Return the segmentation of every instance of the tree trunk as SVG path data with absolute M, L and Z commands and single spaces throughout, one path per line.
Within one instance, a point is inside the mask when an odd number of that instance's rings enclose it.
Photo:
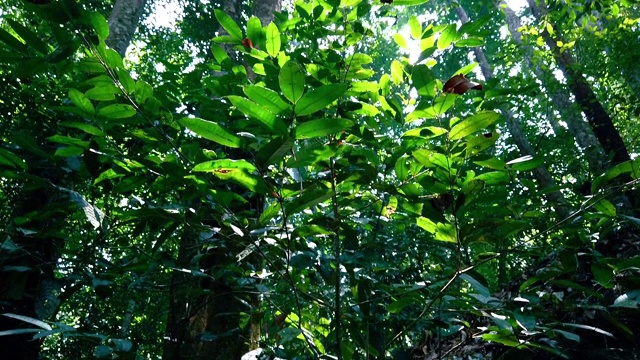
M 123 58 L 137 29 L 141 15 L 147 0 L 116 0 L 112 11 L 108 19 L 109 31 L 109 35 L 105 41 L 108 46 L 116 51 Z
M 630 159 L 626 146 L 608 114 L 580 71 L 577 67 L 573 58 L 569 50 L 562 51 L 557 45 L 559 38 L 553 39 L 546 28 L 541 34 L 547 45 L 550 48 L 557 65 L 566 77 L 568 86 L 588 120 L 594 133 L 601 145 L 607 155 L 611 156 L 613 165 L 619 164 Z M 540 5 L 536 5 L 536 0 L 527 0 L 533 15 L 538 22 L 542 21 L 548 11 L 544 0 L 538 0 Z M 559 35 L 558 30 L 554 25 L 554 32 Z
M 266 26 L 274 20 L 274 11 L 281 11 L 281 6 L 282 0 L 252 0 L 253 14 L 259 18 L 263 26 Z
M 548 69 L 543 69 L 540 64 L 533 61 L 534 55 L 531 48 L 523 44 L 521 33 L 518 30 L 521 26 L 519 17 L 515 13 L 504 1 L 496 3 L 496 7 L 504 12 L 507 25 L 513 39 L 516 44 L 520 47 L 525 61 L 529 67 L 542 83 L 546 85 L 547 91 L 556 110 L 560 113 L 562 120 L 566 122 L 568 128 L 575 138 L 577 145 L 584 154 L 590 170 L 592 174 L 596 175 L 601 173 L 604 169 L 604 155 L 602 148 L 589 125 L 584 119 L 580 110 L 574 106 L 574 102 L 570 98 L 569 93 L 563 90 L 563 86 Z
M 516 117 L 510 109 L 505 107 L 500 109 L 505 117 L 509 131 L 514 142 L 523 156 L 536 156 L 535 151 L 524 134 Z M 566 207 L 566 201 L 562 193 L 558 191 L 554 191 L 546 194 L 547 199 L 552 203 L 559 218 L 562 219 L 566 218 L 570 213 Z M 492 69 L 482 48 L 474 46 L 473 51 L 477 61 L 479 64 L 484 77 L 488 80 L 494 77 Z M 542 166 L 538 166 L 533 172 L 541 188 L 546 189 L 555 186 L 555 182 L 546 168 Z M 463 24 L 469 22 L 469 18 L 462 6 L 457 6 L 455 9 L 456 13 Z

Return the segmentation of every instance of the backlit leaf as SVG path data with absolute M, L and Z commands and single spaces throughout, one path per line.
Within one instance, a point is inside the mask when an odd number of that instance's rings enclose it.
M 292 61 L 288 61 L 282 68 L 279 75 L 279 84 L 284 96 L 291 102 L 295 104 L 303 95 L 305 83 L 305 77 L 301 70 L 299 65 Z
M 179 123 L 203 138 L 214 141 L 224 146 L 235 148 L 240 147 L 241 139 L 237 136 L 229 132 L 217 123 L 198 118 L 185 117 L 177 121 Z
M 353 121 L 351 120 L 340 118 L 323 118 L 302 123 L 297 125 L 295 129 L 295 139 L 305 139 L 319 137 L 337 133 L 349 129 L 353 126 Z
M 494 123 L 500 118 L 500 114 L 493 112 L 482 112 L 473 115 L 456 124 L 450 131 L 449 136 L 451 140 L 457 140 L 462 138 L 466 136 L 485 129 Z
M 328 84 L 330 85 L 325 85 L 307 92 L 300 99 L 296 105 L 296 114 L 299 116 L 309 115 L 324 108 L 340 97 L 346 90 L 348 86 L 347 84 Z

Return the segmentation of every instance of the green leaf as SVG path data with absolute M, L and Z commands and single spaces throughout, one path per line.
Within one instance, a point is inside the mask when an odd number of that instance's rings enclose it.
M 393 302 L 387 306 L 387 310 L 392 314 L 400 312 L 403 309 L 408 306 L 416 303 L 417 301 L 418 300 L 411 296 L 407 296 Z
M 125 104 L 113 104 L 102 108 L 97 111 L 97 115 L 112 119 L 119 119 L 132 117 L 136 114 L 136 110 L 131 105 Z
M 105 136 L 105 132 L 96 127 L 92 125 L 75 121 L 63 121 L 58 125 L 62 126 L 81 130 L 89 134 L 97 136 Z
M 153 87 L 152 89 L 151 85 L 142 80 L 138 80 L 135 85 L 135 91 L 134 89 L 135 98 L 136 102 L 140 105 L 142 105 L 146 102 L 148 98 L 152 96 L 153 92 Z
M 416 40 L 420 40 L 422 35 L 422 27 L 419 20 L 418 19 L 415 15 L 412 15 L 409 19 L 408 23 L 410 28 L 411 37 Z
M 273 58 L 277 57 L 281 47 L 281 42 L 280 33 L 277 26 L 272 22 L 266 27 L 266 50 L 269 55 Z
M 464 66 L 460 69 L 454 73 L 456 75 L 461 74 L 465 75 L 469 73 L 475 69 L 478 65 L 478 63 L 477 62 L 473 62 L 469 64 Z
M 395 42 L 400 48 L 404 49 L 408 49 L 407 41 L 406 40 L 401 34 L 397 33 L 393 35 L 393 38 Z
M 115 99 L 116 95 L 120 93 L 120 89 L 113 84 L 99 84 L 93 88 L 86 91 L 85 95 L 88 99 L 100 101 L 111 101 Z
M 238 160 L 222 159 L 220 160 L 215 160 L 202 163 L 196 165 L 193 170 L 197 172 L 209 172 L 220 179 L 227 180 L 231 180 L 253 192 L 265 193 L 269 190 L 263 180 L 257 176 L 250 174 L 250 172 L 255 172 L 257 167 L 245 160 Z
M 276 114 L 286 114 L 291 112 L 292 108 L 287 102 L 282 99 L 278 93 L 270 89 L 256 85 L 249 85 L 243 87 L 244 92 L 247 97 L 259 105 Z
M 18 167 L 24 170 L 28 170 L 28 166 L 26 162 L 11 152 L 7 150 L 0 148 L 0 165 L 4 165 L 9 166 L 13 168 Z
M 295 104 L 303 95 L 305 83 L 305 77 L 301 70 L 299 65 L 292 61 L 288 61 L 282 68 L 279 75 L 279 84 L 284 96 L 292 103 Z
M 488 172 L 477 176 L 476 179 L 484 181 L 486 185 L 494 185 L 505 184 L 509 183 L 510 179 L 509 175 L 505 172 L 499 171 L 495 171 L 493 172 Z
M 288 127 L 282 120 L 277 118 L 275 114 L 267 110 L 255 103 L 249 100 L 239 96 L 232 95 L 227 97 L 237 109 L 249 117 L 258 120 L 261 124 L 261 125 L 275 134 L 283 135 L 287 135 L 288 131 Z
M 211 140 L 221 145 L 233 148 L 239 148 L 241 144 L 241 139 L 237 136 L 229 132 L 217 123 L 198 118 L 186 117 L 178 120 L 178 123 L 184 126 L 198 135 L 206 139 Z
M 426 88 L 428 85 L 435 86 L 434 81 L 436 78 L 431 69 L 429 69 L 425 64 L 420 64 L 413 67 L 412 74 L 411 78 L 412 78 L 413 85 L 421 96 L 428 96 L 430 93 L 429 89 Z
M 452 140 L 457 140 L 476 132 L 485 129 L 489 126 L 494 123 L 500 118 L 500 114 L 493 112 L 480 112 L 482 113 L 475 114 L 468 118 L 456 124 L 451 130 L 448 137 Z
M 295 143 L 295 138 L 291 137 L 276 137 L 257 151 L 256 156 L 256 163 L 262 167 L 265 167 L 271 164 L 274 164 L 282 160 L 286 154 L 290 151 Z
M 616 208 L 609 201 L 605 199 L 601 199 L 593 205 L 595 209 L 604 214 L 611 217 L 615 217 L 616 215 Z
M 458 38 L 462 37 L 463 34 L 476 35 L 479 29 L 491 21 L 493 18 L 492 14 L 487 14 L 476 19 L 468 22 L 462 25 L 458 30 Z
M 440 167 L 445 170 L 449 171 L 452 166 L 452 160 L 450 159 L 444 154 L 439 153 L 432 150 L 424 149 L 418 149 L 411 154 L 422 164 L 427 167 L 433 167 L 434 165 Z
M 108 37 L 109 33 L 109 29 L 107 20 L 98 12 L 92 12 L 90 15 L 90 20 L 91 24 L 95 30 L 98 37 L 102 42 Z
M 406 180 L 409 176 L 409 168 L 407 163 L 408 161 L 408 157 L 407 155 L 403 155 L 397 159 L 395 166 L 395 173 L 398 180 L 402 182 Z
M 313 120 L 299 124 L 295 127 L 295 139 L 305 139 L 325 136 L 350 129 L 354 124 L 352 120 L 340 118 L 323 118 L 321 119 Z
M 85 141 L 71 137 L 62 135 L 54 135 L 47 138 L 49 141 L 65 145 L 71 145 L 83 148 L 84 149 L 88 149 L 89 147 L 89 141 Z
M 299 116 L 304 116 L 312 114 L 324 108 L 340 97 L 346 90 L 348 86 L 347 84 L 328 84 L 312 90 L 302 96 L 296 105 L 296 114 Z
M 260 45 L 263 46 L 264 44 L 264 34 L 263 30 L 262 25 L 259 18 L 252 16 L 247 23 L 247 28 L 246 33 L 247 37 L 253 42 L 254 46 Z
M 73 104 L 81 110 L 91 115 L 95 115 L 95 109 L 93 105 L 89 99 L 85 95 L 85 94 L 75 89 L 71 88 L 69 91 L 69 97 Z
M 228 15 L 223 11 L 218 9 L 214 9 L 214 14 L 216 18 L 220 24 L 228 33 L 232 38 L 238 42 L 241 42 L 243 38 L 242 35 L 242 31 L 235 21 Z
M 3 42 L 11 48 L 19 53 L 23 53 L 27 51 L 27 46 L 15 37 L 13 35 L 2 28 L 0 28 L 0 41 Z
M 17 22 L 10 18 L 6 18 L 7 23 L 11 26 L 18 36 L 19 35 L 26 43 L 26 45 L 30 46 L 34 49 L 40 53 L 45 55 L 48 53 L 49 49 L 48 45 L 43 41 L 39 38 L 37 34 L 23 25 Z
M 455 46 L 458 47 L 478 47 L 484 45 L 484 40 L 483 38 L 473 37 L 474 38 L 461 39 L 463 40 L 456 41 Z
M 304 192 L 299 196 L 290 202 L 286 203 L 285 206 L 286 214 L 290 216 L 311 207 L 319 204 L 326 201 L 331 198 L 332 192 L 328 189 L 315 189 L 317 190 L 308 191 Z
M 605 288 L 610 289 L 614 287 L 615 283 L 615 276 L 613 270 L 608 266 L 604 264 L 594 263 L 591 266 L 592 275 L 593 274 L 595 279 L 599 284 Z
M 438 50 L 443 50 L 450 46 L 452 42 L 456 39 L 457 34 L 456 29 L 456 24 L 449 24 L 441 33 L 439 37 L 437 42 L 437 46 Z

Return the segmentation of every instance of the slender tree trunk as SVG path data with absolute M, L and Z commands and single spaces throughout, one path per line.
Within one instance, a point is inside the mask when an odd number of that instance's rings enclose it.
M 123 57 L 137 29 L 141 15 L 147 0 L 116 0 L 112 11 L 108 19 L 109 29 L 109 35 L 105 41 L 108 46 L 115 50 Z
M 274 12 L 281 12 L 282 0 L 253 0 L 252 2 L 253 14 L 260 19 L 263 26 L 266 26 L 274 20 Z
M 500 109 L 505 117 L 509 131 L 514 142 L 523 156 L 529 155 L 532 156 L 536 155 L 535 151 L 529 142 L 522 130 L 518 120 L 510 109 L 505 107 Z M 566 207 L 566 201 L 562 193 L 558 191 L 554 191 L 546 194 L 547 199 L 553 203 L 559 218 L 563 219 L 569 215 L 569 211 Z M 479 64 L 484 77 L 488 80 L 494 77 L 493 71 L 482 48 L 474 46 L 473 51 L 477 61 Z M 553 178 L 545 167 L 539 166 L 532 171 L 541 188 L 546 189 L 555 186 L 555 182 Z M 462 6 L 456 6 L 455 11 L 462 23 L 469 23 L 469 18 Z
M 534 74 L 546 85 L 547 91 L 556 110 L 560 113 L 562 120 L 566 122 L 568 128 L 575 138 L 577 145 L 583 153 L 588 164 L 592 174 L 600 174 L 604 169 L 604 155 L 602 148 L 590 127 L 583 117 L 581 111 L 575 107 L 568 92 L 563 90 L 564 87 L 548 69 L 543 69 L 540 64 L 533 61 L 534 54 L 531 48 L 523 44 L 521 33 L 517 30 L 521 27 L 520 19 L 516 14 L 503 0 L 495 3 L 497 8 L 503 10 L 508 28 L 515 43 L 520 47 L 525 61 Z
M 615 127 L 610 117 L 598 99 L 585 78 L 578 68 L 569 50 L 562 51 L 557 45 L 558 38 L 554 39 L 549 32 L 545 29 L 541 34 L 547 45 L 550 48 L 557 65 L 566 77 L 568 85 L 577 102 L 587 118 L 595 135 L 606 153 L 612 157 L 612 164 L 618 164 L 631 159 L 626 147 L 619 133 Z M 545 0 L 527 0 L 533 15 L 539 23 L 547 15 L 548 10 L 544 1 Z M 558 30 L 554 25 L 554 32 L 559 35 Z M 540 5 L 535 4 L 539 1 Z

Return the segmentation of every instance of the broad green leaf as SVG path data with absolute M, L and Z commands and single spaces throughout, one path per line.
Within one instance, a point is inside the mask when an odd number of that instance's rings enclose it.
M 265 209 L 264 209 L 260 215 L 259 219 L 259 223 L 262 224 L 267 224 L 269 220 L 276 216 L 280 213 L 281 207 L 280 201 L 276 201 L 272 203 Z
M 95 30 L 98 37 L 102 42 L 108 37 L 109 33 L 109 29 L 107 20 L 98 12 L 92 12 L 90 16 L 90 20 L 91 24 Z
M 490 292 L 487 286 L 487 282 L 481 274 L 476 272 L 472 274 L 470 273 L 465 273 L 460 275 L 460 278 L 468 282 L 471 286 L 477 293 L 487 297 L 490 296 Z
M 97 111 L 97 115 L 112 119 L 119 119 L 132 117 L 136 114 L 136 110 L 130 105 L 126 104 L 113 104 L 102 108 Z
M 460 122 L 453 127 L 450 132 L 449 136 L 451 140 L 457 140 L 476 132 L 485 129 L 489 126 L 494 123 L 500 118 L 500 114 L 493 112 L 482 112 L 473 115 Z
M 456 38 L 456 24 L 450 24 L 441 32 L 437 42 L 437 46 L 438 50 L 443 50 L 449 47 Z
M 594 263 L 591 266 L 592 275 L 593 274 L 595 279 L 599 284 L 605 288 L 610 289 L 614 287 L 615 283 L 615 276 L 613 270 L 608 266 L 604 264 Z
M 304 192 L 300 196 L 285 204 L 285 208 L 287 216 L 290 216 L 311 207 L 319 204 L 331 198 L 332 192 L 328 189 L 318 189 Z
M 402 182 L 406 180 L 409 176 L 409 168 L 407 164 L 408 162 L 408 157 L 407 155 L 403 155 L 396 160 L 395 169 L 395 173 L 398 180 Z
M 466 75 L 475 69 L 478 65 L 478 63 L 477 62 L 473 62 L 469 64 L 464 66 L 453 74 L 457 74 L 455 75 L 461 74 Z
M 284 96 L 292 103 L 295 104 L 303 95 L 305 83 L 305 77 L 301 70 L 299 65 L 292 61 L 288 61 L 282 68 L 279 75 L 279 84 Z
M 484 160 L 479 160 L 472 162 L 480 166 L 488 168 L 495 170 L 503 170 L 507 168 L 507 166 L 505 162 L 495 157 L 491 157 L 491 158 Z
M 400 48 L 404 49 L 408 49 L 407 41 L 406 40 L 401 34 L 397 33 L 393 35 L 393 38 L 396 43 Z
M 27 51 L 27 46 L 22 42 L 15 37 L 13 35 L 2 28 L 0 28 L 0 42 L 4 43 L 11 48 L 19 53 L 23 53 Z
M 186 117 L 178 120 L 179 123 L 203 138 L 210 140 L 227 147 L 238 148 L 241 144 L 241 139 L 237 136 L 229 132 L 218 124 L 213 122 L 198 118 Z
M 260 19 L 254 16 L 252 16 L 247 23 L 247 28 L 246 33 L 247 37 L 253 42 L 254 46 L 260 45 L 261 47 L 264 46 L 264 33 Z
M 609 169 L 603 174 L 597 177 L 593 182 L 591 188 L 591 192 L 595 194 L 600 188 L 616 177 L 626 173 L 632 173 L 633 177 L 639 177 L 635 174 L 638 174 L 640 170 L 640 157 L 638 157 L 634 160 L 626 161 L 617 165 L 616 165 Z
M 79 129 L 89 134 L 97 136 L 105 136 L 105 133 L 100 129 L 90 124 L 86 123 L 69 121 L 70 122 L 62 122 L 58 124 L 65 127 L 66 127 Z
M 409 19 L 408 23 L 410 28 L 411 37 L 416 40 L 420 40 L 422 35 L 422 27 L 419 20 L 418 19 L 415 15 L 412 15 Z
M 420 64 L 413 67 L 412 73 L 411 77 L 413 85 L 421 96 L 426 96 L 430 94 L 430 90 L 425 88 L 430 84 L 433 86 L 435 85 L 434 81 L 436 78 L 431 69 L 429 69 L 425 64 Z
M 290 112 L 292 108 L 287 102 L 282 99 L 278 93 L 270 89 L 256 85 L 249 85 L 243 87 L 244 92 L 247 97 L 259 105 L 276 114 L 286 114 Z
M 509 182 L 510 180 L 508 173 L 501 171 L 496 171 L 492 172 L 489 172 L 478 175 L 476 179 L 484 181 L 486 185 L 494 185 L 505 184 Z
M 476 136 L 467 141 L 466 146 L 466 153 L 468 157 L 472 157 L 494 145 L 499 137 L 498 133 L 494 131 L 495 132 L 489 132 L 482 135 Z
M 333 134 L 350 129 L 354 124 L 352 120 L 340 118 L 322 118 L 298 124 L 295 129 L 295 139 L 306 139 L 330 135 Z
M 7 22 L 16 33 L 18 35 L 26 42 L 26 45 L 31 47 L 40 53 L 45 55 L 48 53 L 49 49 L 47 44 L 39 38 L 37 34 L 30 29 L 10 18 L 6 18 Z
M 269 55 L 273 58 L 277 56 L 280 51 L 281 43 L 280 33 L 277 26 L 272 22 L 265 28 L 266 34 L 266 50 Z
M 425 149 L 420 149 L 413 152 L 412 155 L 422 164 L 427 167 L 433 167 L 434 165 L 442 168 L 448 171 L 452 165 L 452 161 L 444 154 L 439 153 L 431 150 Z
M 340 97 L 346 90 L 348 86 L 347 84 L 328 84 L 330 85 L 325 85 L 307 92 L 300 99 L 296 105 L 296 116 L 304 116 L 312 114 L 324 108 Z
M 134 89 L 135 98 L 136 102 L 140 105 L 143 105 L 147 100 L 153 93 L 153 89 L 150 84 L 149 84 L 142 80 L 138 80 L 135 85 L 135 91 Z
M 476 19 L 468 22 L 462 25 L 458 30 L 458 38 L 465 34 L 476 35 L 478 31 L 482 27 L 491 21 L 493 18 L 492 14 L 487 14 Z
M 115 99 L 116 95 L 120 93 L 120 89 L 112 83 L 110 84 L 102 84 L 98 85 L 93 88 L 86 91 L 85 96 L 89 99 L 99 101 L 110 101 Z
M 397 313 L 401 311 L 403 309 L 408 306 L 416 303 L 417 301 L 418 300 L 411 296 L 407 296 L 393 302 L 387 306 L 387 310 L 391 313 Z
M 403 64 L 396 60 L 393 60 L 391 64 L 391 77 L 392 81 L 395 85 L 399 85 L 402 83 L 403 79 L 403 75 L 404 69 Z
M 91 115 L 95 115 L 95 109 L 93 105 L 89 99 L 85 95 L 85 94 L 75 89 L 71 88 L 69 91 L 69 97 L 73 104 L 81 110 Z
M 256 156 L 256 163 L 261 166 L 265 167 L 271 164 L 274 164 L 282 160 L 287 153 L 291 151 L 292 148 L 295 143 L 295 139 L 292 137 L 276 137 L 257 151 Z
M 253 192 L 266 193 L 268 190 L 267 186 L 261 178 L 250 173 L 256 171 L 256 167 L 245 160 L 239 160 L 221 159 L 198 164 L 194 167 L 193 171 L 200 172 L 210 172 L 215 176 L 223 180 L 231 180 Z
M 220 24 L 228 33 L 232 38 L 238 42 L 242 42 L 242 31 L 235 21 L 228 15 L 223 11 L 218 9 L 214 9 L 214 14 L 216 18 Z
M 84 149 L 88 149 L 89 147 L 89 141 L 86 141 L 67 136 L 61 135 L 54 135 L 47 138 L 49 141 L 65 145 L 71 145 L 83 148 Z
M 445 93 L 437 97 L 432 108 L 436 116 L 443 115 L 454 105 L 458 95 L 451 93 Z
M 131 76 L 128 70 L 122 69 L 118 69 L 117 71 L 118 79 L 124 90 L 127 94 L 132 94 L 135 90 L 136 83 Z
M 11 152 L 7 150 L 0 148 L 0 165 L 4 165 L 9 166 L 13 168 L 18 167 L 22 168 L 23 170 L 27 170 L 28 166 L 26 162 Z
M 265 128 L 275 134 L 286 135 L 288 132 L 288 128 L 282 120 L 277 118 L 275 114 L 267 110 L 255 103 L 249 100 L 239 96 L 232 95 L 228 97 L 232 104 L 240 111 L 251 118 L 258 120 Z
M 473 37 L 472 38 L 468 38 L 456 41 L 455 46 L 458 47 L 478 47 L 484 45 L 484 38 Z
M 604 214 L 611 217 L 615 217 L 616 215 L 616 208 L 609 201 L 605 199 L 601 199 L 593 205 L 595 209 Z

